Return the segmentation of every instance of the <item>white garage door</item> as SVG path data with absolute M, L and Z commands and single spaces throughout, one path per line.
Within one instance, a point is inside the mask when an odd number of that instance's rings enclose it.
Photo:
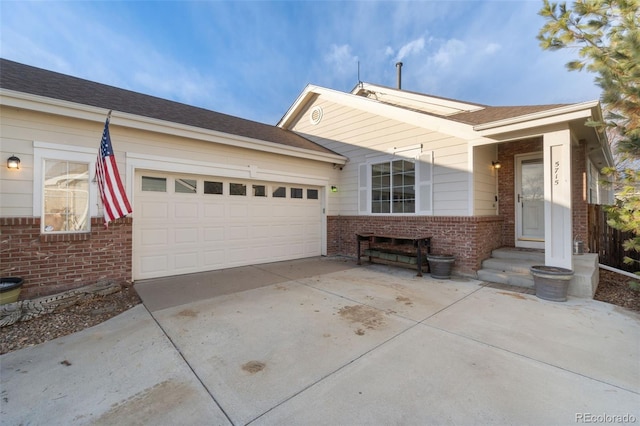
M 136 173 L 134 216 L 134 238 L 133 245 L 134 279 L 152 278 L 321 255 L 322 247 L 322 208 L 320 198 L 320 188 L 301 185 L 282 184 L 234 179 L 140 171 Z

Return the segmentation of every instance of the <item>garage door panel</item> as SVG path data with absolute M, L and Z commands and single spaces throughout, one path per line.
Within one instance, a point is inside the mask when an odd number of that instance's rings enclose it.
M 272 225 L 266 224 L 261 225 L 251 225 L 250 230 L 251 231 L 250 235 L 252 239 L 267 239 L 271 237 L 273 232 Z
M 174 232 L 174 244 L 194 243 L 198 243 L 198 236 L 199 234 L 198 229 L 192 228 L 186 228 L 182 229 L 176 229 Z
M 239 240 L 243 242 L 248 239 L 248 230 L 246 226 L 229 226 L 225 232 L 225 240 L 231 242 L 236 242 Z
M 175 205 L 174 203 L 174 218 L 179 220 L 184 218 L 191 219 L 199 219 L 199 203 L 189 203 L 181 202 L 179 199 Z
M 221 226 L 222 227 L 213 227 L 205 228 L 203 234 L 205 243 L 209 243 L 220 242 L 224 241 L 225 228 Z
M 220 203 L 212 204 L 206 203 L 204 206 L 204 218 L 215 218 L 219 219 L 225 217 L 225 206 L 221 201 Z
M 248 205 L 244 204 L 230 204 L 228 210 L 229 214 L 229 218 L 235 220 L 241 219 L 246 219 L 248 216 Z
M 174 262 L 174 266 L 177 271 L 184 270 L 191 271 L 198 266 L 198 251 L 192 251 L 194 252 L 179 253 L 175 255 Z
M 228 186 L 231 181 L 215 177 L 203 177 L 157 172 L 150 173 L 167 180 L 167 192 L 141 191 L 140 181 L 145 172 L 137 172 L 136 180 L 134 235 L 134 279 L 140 279 L 167 276 L 320 255 L 322 248 L 322 208 L 320 200 L 273 198 L 273 187 L 267 189 L 267 197 L 256 197 L 251 191 L 252 185 L 269 185 L 262 182 L 246 182 L 248 191 L 246 196 L 232 196 L 228 194 Z M 196 183 L 197 193 L 174 193 L 176 179 Z M 224 194 L 204 193 L 204 180 L 224 183 Z M 287 196 L 291 192 L 287 185 Z
M 142 257 L 140 264 L 141 264 L 141 270 L 142 272 L 151 276 L 161 276 L 157 274 L 167 273 L 168 269 L 168 263 L 169 255 L 151 255 L 149 256 Z
M 140 206 L 141 215 L 146 219 L 168 219 L 168 207 L 166 202 L 143 202 Z
M 143 247 L 148 248 L 153 248 L 159 246 L 165 246 L 169 243 L 168 232 L 166 229 L 160 228 L 149 228 L 141 231 L 140 236 L 141 234 L 140 242 Z

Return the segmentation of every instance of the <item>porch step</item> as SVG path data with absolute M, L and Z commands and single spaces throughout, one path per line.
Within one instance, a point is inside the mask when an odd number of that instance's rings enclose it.
M 511 271 L 509 272 L 486 269 L 482 269 L 478 271 L 478 278 L 483 281 L 505 284 L 526 288 L 534 289 L 534 285 L 533 278 L 530 273 L 520 273 Z
M 528 261 L 533 262 L 532 265 L 540 264 L 544 264 L 545 255 L 543 250 L 532 249 L 518 248 L 504 247 L 492 251 L 492 258 L 503 259 L 508 259 Z
M 481 269 L 477 273 L 479 279 L 484 281 L 511 285 L 533 289 L 535 288 L 533 278 L 530 273 L 531 266 L 544 264 L 544 252 L 539 250 L 512 248 L 501 248 L 492 251 L 492 257 L 483 261 Z M 596 254 L 573 255 L 574 274 L 568 289 L 569 295 L 579 297 L 592 298 L 596 291 L 599 280 L 598 258 Z

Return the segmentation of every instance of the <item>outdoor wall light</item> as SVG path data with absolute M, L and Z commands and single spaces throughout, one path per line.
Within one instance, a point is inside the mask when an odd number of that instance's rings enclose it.
M 494 169 L 500 169 L 501 167 L 501 163 L 498 161 L 492 161 L 492 165 Z
M 338 192 L 338 188 L 335 186 L 331 186 L 331 192 L 336 193 L 334 192 Z
M 20 161 L 21 160 L 17 157 L 13 155 L 7 159 L 7 168 L 16 170 L 19 169 Z

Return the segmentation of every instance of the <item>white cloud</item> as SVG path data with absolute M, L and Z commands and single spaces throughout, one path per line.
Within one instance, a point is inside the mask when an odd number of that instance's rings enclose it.
M 351 48 L 348 44 L 338 45 L 332 44 L 330 47 L 330 51 L 325 56 L 325 61 L 329 63 L 332 67 L 333 65 L 332 72 L 342 75 L 349 73 L 353 73 L 354 65 L 358 61 L 358 57 L 351 53 Z
M 490 55 L 491 55 L 497 52 L 501 49 L 502 46 L 500 44 L 494 43 L 489 43 L 484 49 L 484 53 Z
M 431 58 L 435 64 L 441 67 L 446 67 L 450 65 L 456 58 L 463 55 L 466 51 L 466 44 L 460 40 L 454 39 L 450 39 L 445 42 Z
M 413 40 L 406 44 L 402 46 L 399 50 L 395 60 L 400 61 L 410 55 L 416 55 L 423 51 L 425 43 L 424 37 L 420 37 L 419 39 Z

